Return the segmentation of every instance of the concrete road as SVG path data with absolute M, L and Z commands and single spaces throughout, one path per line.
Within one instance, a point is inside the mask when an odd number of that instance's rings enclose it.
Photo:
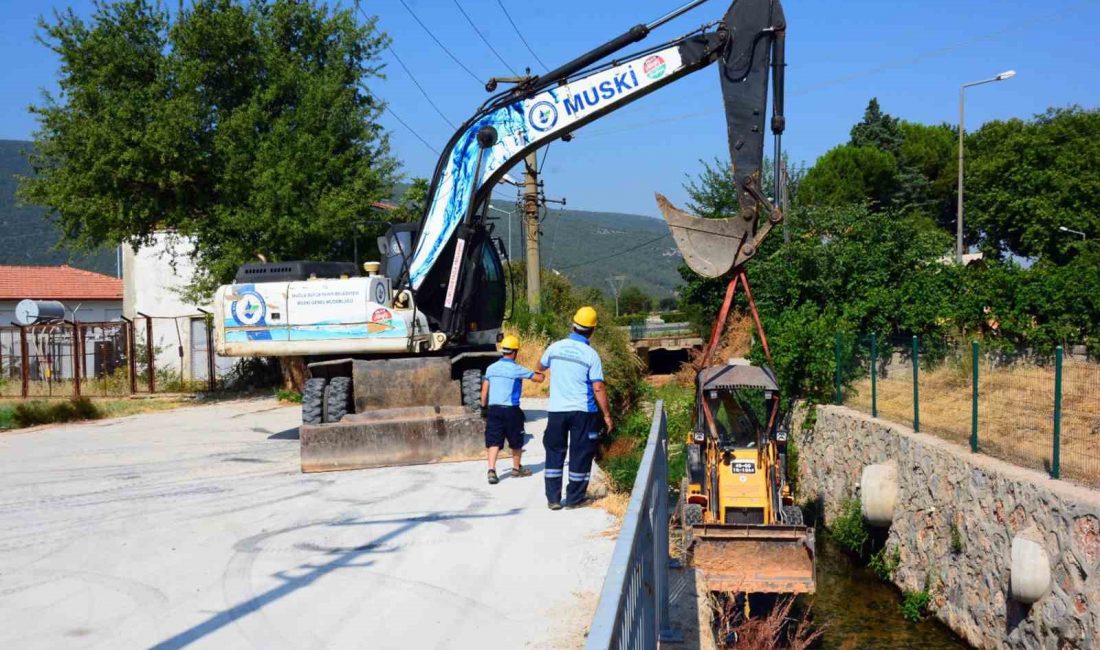
M 503 471 L 500 485 L 488 486 L 480 462 L 305 475 L 298 472 L 297 409 L 279 407 L 272 401 L 244 401 L 0 436 L 0 648 L 564 648 L 581 646 L 612 552 L 611 517 L 597 508 L 550 512 L 543 495 L 541 434 L 545 421 L 544 403 L 527 403 L 532 441 L 524 460 L 538 472 L 532 478 L 512 479 Z

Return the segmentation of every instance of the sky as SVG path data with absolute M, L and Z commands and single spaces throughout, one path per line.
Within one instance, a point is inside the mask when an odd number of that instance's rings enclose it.
M 1052 106 L 1100 106 L 1100 0 L 1035 2 L 1018 0 L 933 0 L 889 2 L 865 0 L 787 0 L 787 129 L 782 142 L 793 165 L 809 164 L 833 146 L 843 143 L 871 97 L 877 97 L 885 112 L 922 123 L 958 123 L 959 85 L 1014 69 L 1016 78 L 966 90 L 966 128 L 972 131 L 988 120 L 1030 117 Z M 369 81 L 372 92 L 387 101 L 391 112 L 381 117 L 407 177 L 429 176 L 438 156 L 422 140 L 440 150 L 454 131 L 420 94 L 418 82 L 452 123 L 462 123 L 488 98 L 481 82 L 490 76 L 511 74 L 464 18 L 460 6 L 510 67 L 544 72 L 500 7 L 502 3 L 539 60 L 552 68 L 622 33 L 633 24 L 651 22 L 687 0 L 558 0 L 552 3 L 510 0 L 364 0 L 359 6 L 393 39 L 392 52 L 383 52 L 386 78 Z M 579 130 L 571 143 L 555 142 L 547 150 L 542 176 L 548 198 L 566 198 L 570 208 L 658 215 L 652 193 L 660 191 L 676 203 L 685 203 L 684 180 L 700 170 L 700 159 L 729 158 L 717 70 L 708 67 Z M 57 56 L 35 40 L 37 17 L 68 6 L 84 17 L 91 14 L 92 0 L 0 1 L 0 125 L 0 139 L 31 139 L 36 124 L 26 107 L 40 101 L 42 91 L 56 88 Z M 641 45 L 658 45 L 720 18 L 728 5 L 724 0 L 712 0 L 651 34 Z M 433 40 L 433 36 L 473 73 L 472 77 Z M 514 199 L 514 190 L 502 188 L 496 196 Z

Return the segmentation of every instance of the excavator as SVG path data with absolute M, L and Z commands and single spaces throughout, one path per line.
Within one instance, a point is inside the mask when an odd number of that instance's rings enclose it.
M 306 356 L 309 375 L 304 387 L 300 433 L 302 471 L 326 471 L 476 458 L 483 454 L 481 418 L 474 410 L 484 369 L 497 358 L 507 299 L 500 237 L 495 237 L 488 211 L 491 191 L 525 156 L 556 140 L 569 141 L 586 125 L 686 77 L 715 65 L 722 91 L 733 177 L 738 189 L 738 214 L 725 219 L 702 219 L 676 209 L 660 194 L 656 198 L 687 264 L 712 278 L 743 267 L 782 216 L 765 195 L 761 183 L 769 76 L 773 85 L 771 127 L 776 149 L 776 179 L 784 118 L 785 19 L 780 0 L 735 0 L 720 18 L 672 41 L 625 54 L 619 52 L 647 38 L 652 31 L 708 2 L 693 0 L 651 22 L 640 24 L 545 74 L 526 77 L 500 91 L 496 79 L 485 85 L 491 96 L 449 139 L 435 167 L 420 223 L 394 224 L 378 242 L 381 260 L 358 269 L 352 264 L 328 262 L 277 262 L 242 265 L 232 283 L 218 288 L 214 302 L 217 351 L 224 356 Z

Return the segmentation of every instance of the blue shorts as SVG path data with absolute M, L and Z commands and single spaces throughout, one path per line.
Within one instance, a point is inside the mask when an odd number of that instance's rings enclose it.
M 493 447 L 502 447 L 506 439 L 510 449 L 517 450 L 523 447 L 525 435 L 525 417 L 523 411 L 517 406 L 493 405 L 489 407 L 485 433 L 485 442 L 486 448 Z

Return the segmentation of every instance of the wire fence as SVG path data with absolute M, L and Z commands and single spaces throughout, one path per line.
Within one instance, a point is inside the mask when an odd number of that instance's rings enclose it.
M 0 326 L 0 398 L 116 397 L 145 393 L 173 393 L 217 390 L 228 367 L 227 361 L 215 355 L 209 318 L 201 315 L 159 318 L 150 316 L 106 322 L 59 321 L 28 326 Z
M 1054 478 L 1067 478 L 1100 487 L 1100 364 L 1090 361 L 1082 348 L 1042 350 L 1007 347 L 1002 342 L 987 343 L 911 337 L 848 337 L 836 336 L 835 401 L 885 419 L 908 424 L 917 431 L 933 434 L 1019 465 L 1047 472 Z

